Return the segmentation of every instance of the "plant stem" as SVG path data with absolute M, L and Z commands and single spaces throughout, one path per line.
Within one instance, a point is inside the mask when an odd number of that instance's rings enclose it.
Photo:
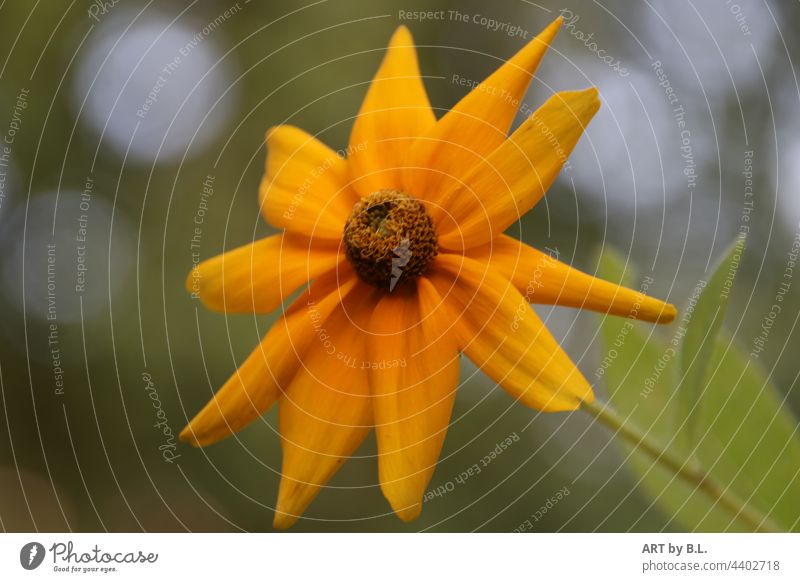
M 624 419 L 605 402 L 596 400 L 590 403 L 584 401 L 580 407 L 588 413 L 635 447 L 649 455 L 657 462 L 707 494 L 741 521 L 757 532 L 777 532 L 782 531 L 770 518 L 749 505 L 728 488 L 711 477 L 695 460 L 683 458 L 650 437 Z

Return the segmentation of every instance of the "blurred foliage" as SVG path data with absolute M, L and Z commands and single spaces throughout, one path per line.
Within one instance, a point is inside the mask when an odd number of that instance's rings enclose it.
M 706 387 L 709 371 L 709 362 L 715 352 L 718 335 L 723 323 L 730 294 L 746 243 L 746 237 L 741 237 L 732 243 L 727 251 L 713 270 L 708 282 L 702 288 L 698 287 L 698 293 L 690 298 L 690 302 L 683 311 L 681 325 L 686 320 L 685 333 L 680 349 L 681 376 L 679 392 L 679 409 L 684 420 L 678 434 L 685 448 L 689 448 L 696 435 L 696 424 L 695 413 L 698 409 L 702 394 Z
M 693 313 L 686 310 L 675 335 L 668 342 L 644 331 L 641 326 L 606 318 L 603 323 L 604 346 L 616 359 L 605 369 L 611 403 L 627 418 L 686 459 L 695 458 L 706 472 L 788 531 L 800 531 L 800 438 L 797 421 L 785 406 L 785 402 L 758 363 L 739 347 L 730 335 L 709 323 L 719 316 L 725 277 L 730 277 L 731 259 L 742 247 L 741 239 L 734 245 L 700 293 Z M 630 460 L 642 486 L 659 506 L 681 526 L 692 531 L 749 531 L 735 515 L 714 503 L 705 493 L 686 483 L 635 447 L 628 447 Z M 623 281 L 624 260 L 607 251 L 601 261 L 601 272 L 608 280 Z M 690 393 L 688 406 L 681 397 L 688 381 L 696 381 L 697 377 L 707 379 L 687 389 Z M 701 368 L 689 375 L 681 361 Z M 696 425 L 685 439 L 689 421 Z

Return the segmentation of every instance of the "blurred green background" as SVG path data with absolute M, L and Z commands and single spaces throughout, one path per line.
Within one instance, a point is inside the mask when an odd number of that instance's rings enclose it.
M 270 531 L 281 460 L 274 411 L 233 438 L 201 451 L 179 443 L 165 462 L 163 426 L 177 433 L 251 350 L 274 318 L 208 313 L 183 290 L 195 250 L 204 259 L 270 233 L 258 214 L 257 191 L 265 156 L 263 138 L 267 128 L 283 122 L 300 126 L 337 149 L 345 147 L 354 116 L 394 27 L 406 23 L 414 35 L 432 103 L 440 116 L 469 90 L 459 79 L 481 80 L 564 10 L 567 21 L 524 101 L 532 109 L 554 91 L 597 85 L 605 104 L 545 201 L 511 230 L 528 243 L 557 250 L 561 259 L 594 273 L 604 247 L 620 251 L 634 277 L 653 276 L 652 294 L 681 306 L 743 225 L 750 227 L 748 241 L 725 326 L 746 351 L 768 324 L 768 340 L 756 363 L 768 371 L 792 412 L 799 412 L 796 320 L 800 296 L 794 285 L 787 291 L 780 316 L 764 324 L 784 276 L 800 218 L 800 94 L 797 81 L 799 5 L 795 2 L 547 2 L 320 1 L 315 3 L 238 1 L 179 2 L 122 0 L 114 2 L 0 3 L 0 243 L 0 389 L 0 524 L 4 530 L 173 531 Z M 465 361 L 452 425 L 431 488 L 447 491 L 427 501 L 420 521 L 405 525 L 392 515 L 378 488 L 372 436 L 315 501 L 294 531 L 511 531 L 531 519 L 534 531 L 652 531 L 678 527 L 640 491 L 615 442 L 582 413 L 543 415 L 518 405 Z M 594 375 L 602 357 L 599 315 L 545 307 L 538 311 L 602 396 L 606 387 Z M 479 474 L 457 484 L 454 480 L 510 436 L 514 442 Z M 407 15 L 420 10 L 444 10 L 442 19 L 421 21 Z M 570 492 L 535 520 L 531 517 L 564 487 Z M 191 246 L 197 217 L 203 218 L 198 249 Z M 214 192 L 203 209 L 203 183 L 211 180 Z

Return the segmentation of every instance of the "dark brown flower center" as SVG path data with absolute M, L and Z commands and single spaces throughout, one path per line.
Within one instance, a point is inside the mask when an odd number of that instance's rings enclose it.
M 404 281 L 413 279 L 423 274 L 438 251 L 437 235 L 432 219 L 420 201 L 398 190 L 382 190 L 371 194 L 356 203 L 344 229 L 344 242 L 347 256 L 358 274 L 363 280 L 390 291 Z

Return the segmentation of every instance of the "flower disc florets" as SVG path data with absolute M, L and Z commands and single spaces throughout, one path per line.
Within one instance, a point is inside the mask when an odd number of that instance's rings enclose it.
M 362 279 L 377 286 L 391 291 L 401 282 L 413 279 L 423 274 L 437 253 L 437 235 L 433 221 L 421 202 L 401 191 L 391 190 L 381 190 L 367 196 L 356 203 L 344 229 L 344 240 L 346 255 Z

